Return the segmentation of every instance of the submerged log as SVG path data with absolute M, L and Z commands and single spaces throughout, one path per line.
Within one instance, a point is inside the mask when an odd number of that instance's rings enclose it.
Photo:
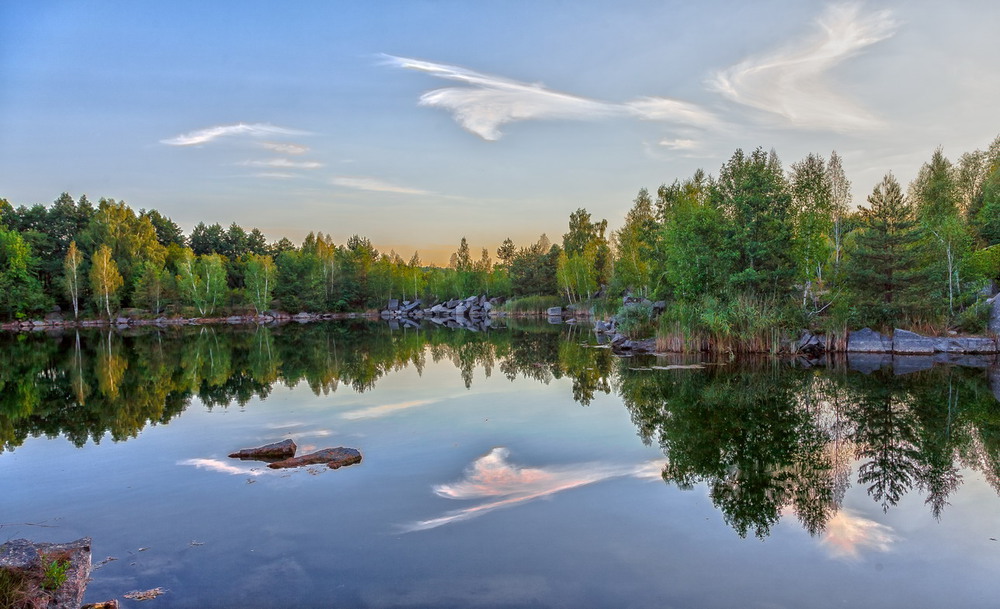
M 268 467 L 274 469 L 283 469 L 318 464 L 327 464 L 330 468 L 335 469 L 345 466 L 360 463 L 362 459 L 362 455 L 358 450 L 353 448 L 338 447 L 325 449 L 312 453 L 287 459 L 269 464 Z
M 280 442 L 272 443 L 256 448 L 242 449 L 229 455 L 230 458 L 237 458 L 245 460 L 265 460 L 286 459 L 294 456 L 297 446 L 292 440 L 287 439 Z

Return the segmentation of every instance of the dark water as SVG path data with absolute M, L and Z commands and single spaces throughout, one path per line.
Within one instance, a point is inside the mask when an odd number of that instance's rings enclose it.
M 481 332 L 440 328 L 393 330 L 381 325 L 328 323 L 267 329 L 189 328 L 129 335 L 103 333 L 0 337 L 0 541 L 21 537 L 50 542 L 93 536 L 94 563 L 115 557 L 94 572 L 88 603 L 158 586 L 168 590 L 148 605 L 169 607 L 996 607 L 1000 595 L 1000 408 L 984 369 L 940 365 L 910 373 L 867 365 L 865 375 L 838 361 L 817 368 L 773 360 L 696 362 L 677 359 L 621 359 L 594 345 L 587 328 L 527 324 Z M 344 445 L 361 449 L 364 463 L 336 471 L 315 467 L 282 472 L 225 457 L 231 451 L 286 438 L 305 450 Z

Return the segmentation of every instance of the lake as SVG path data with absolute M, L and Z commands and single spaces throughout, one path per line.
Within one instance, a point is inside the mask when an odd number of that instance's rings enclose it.
M 891 361 L 699 360 L 695 357 L 617 358 L 585 327 L 509 320 L 494 328 L 394 328 L 375 322 L 331 322 L 267 328 L 207 327 L 0 337 L 0 541 L 23 537 L 46 542 L 92 537 L 95 569 L 85 602 L 119 598 L 131 590 L 167 589 L 150 607 L 556 607 L 563 608 L 996 607 L 1000 593 L 1000 408 L 985 368 L 940 365 L 893 369 Z M 226 457 L 230 452 L 289 438 L 304 451 L 345 445 L 362 451 L 363 463 L 334 470 L 319 465 L 284 471 Z

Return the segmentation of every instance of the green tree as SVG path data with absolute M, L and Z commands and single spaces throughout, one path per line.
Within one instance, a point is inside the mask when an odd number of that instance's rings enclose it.
M 117 307 L 118 301 L 118 293 L 124 282 L 122 276 L 119 272 L 117 264 L 113 258 L 111 249 L 108 245 L 102 244 L 93 255 L 90 272 L 90 278 L 91 290 L 98 307 L 104 309 L 109 319 L 112 315 L 112 303 Z
M 655 244 L 655 233 L 658 228 L 655 219 L 652 200 L 647 190 L 643 187 L 633 201 L 633 206 L 627 214 L 624 226 L 612 235 L 615 252 L 613 284 L 617 289 L 631 288 L 643 295 L 648 295 L 651 288 L 651 254 Z
M 49 302 L 42 290 L 42 286 L 34 272 L 37 263 L 28 244 L 18 232 L 0 228 L 0 317 L 22 317 L 30 313 L 42 311 L 48 306 Z
M 597 282 L 605 285 L 609 283 L 611 278 L 612 255 L 610 245 L 605 234 L 608 224 L 606 219 L 593 223 L 591 215 L 586 209 L 580 208 L 571 214 L 569 220 L 569 232 L 563 235 L 563 243 L 562 248 L 570 258 L 575 255 L 583 255 L 587 247 L 592 248 L 594 269 Z
M 819 155 L 809 154 L 804 160 L 793 164 L 790 176 L 793 210 L 792 225 L 793 229 L 792 242 L 793 257 L 796 262 L 796 279 L 802 284 L 802 309 L 806 309 L 808 297 L 812 297 L 814 309 L 818 309 L 816 292 L 823 289 L 824 270 L 832 252 L 828 238 L 834 227 L 832 188 L 825 161 Z
M 218 254 L 207 254 L 195 257 L 193 252 L 188 248 L 178 266 L 178 274 L 177 278 L 178 288 L 185 299 L 196 308 L 201 316 L 211 315 L 224 298 L 227 290 L 225 265 L 222 256 Z
M 868 197 L 869 207 L 863 211 L 863 226 L 856 234 L 845 265 L 845 283 L 850 292 L 850 305 L 853 309 L 852 320 L 857 325 L 889 326 L 905 319 L 914 319 L 926 314 L 927 304 L 926 277 L 921 264 L 920 237 L 911 207 L 906 203 L 898 183 L 892 174 L 887 174 Z
M 769 154 L 758 148 L 748 156 L 738 149 L 722 168 L 712 191 L 712 202 L 725 216 L 727 231 L 725 247 L 734 257 L 733 268 L 727 282 L 735 291 L 747 291 L 764 296 L 775 296 L 787 293 L 794 270 L 790 254 L 792 233 L 791 224 L 792 201 L 780 162 L 774 152 Z

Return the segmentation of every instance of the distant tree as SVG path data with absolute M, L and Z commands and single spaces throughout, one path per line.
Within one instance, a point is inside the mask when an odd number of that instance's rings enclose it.
M 226 232 L 218 222 L 208 227 L 201 221 L 192 231 L 188 239 L 188 243 L 195 255 L 201 255 L 222 252 L 227 249 L 226 238 Z
M 37 264 L 30 247 L 18 232 L 0 228 L 0 317 L 21 317 L 31 313 L 42 311 L 49 305 L 49 300 L 45 295 L 33 269 Z
M 139 218 L 148 218 L 154 228 L 158 242 L 165 247 L 174 244 L 181 246 L 185 245 L 185 239 L 182 231 L 179 226 L 170 219 L 164 216 L 155 209 L 147 211 L 143 209 L 139 214 Z
M 975 229 L 986 246 L 1000 245 L 1000 165 L 989 174 L 983 185 L 979 199 L 978 211 L 975 218 Z
M 226 274 L 223 258 L 218 254 L 207 254 L 196 257 L 191 249 L 187 249 L 178 266 L 178 274 L 177 278 L 178 288 L 185 299 L 196 308 L 201 316 L 211 315 L 222 302 L 227 291 Z
M 809 154 L 804 160 L 793 164 L 789 180 L 793 206 L 792 227 L 792 250 L 796 265 L 796 279 L 802 284 L 802 306 L 805 310 L 810 295 L 816 301 L 815 290 L 823 284 L 824 270 L 832 252 L 828 238 L 834 227 L 832 191 L 825 161 L 819 155 Z
M 123 279 L 118 269 L 118 265 L 113 258 L 111 248 L 107 245 L 101 244 L 93 255 L 90 272 L 90 278 L 91 290 L 99 309 L 103 308 L 110 320 L 113 303 L 117 307 L 118 299 L 118 292 L 123 284 Z
M 580 208 L 571 214 L 569 220 L 569 232 L 563 235 L 562 248 L 570 258 L 574 255 L 582 255 L 587 248 L 591 247 L 594 254 L 593 262 L 598 284 L 606 284 L 610 282 L 612 261 L 611 248 L 605 233 L 607 228 L 607 219 L 593 223 L 590 213 L 586 209 Z
M 843 245 L 843 237 L 846 233 L 844 229 L 844 219 L 848 213 L 852 199 L 851 188 L 851 183 L 847 178 L 843 168 L 841 159 L 837 152 L 833 150 L 827 163 L 827 179 L 829 183 L 831 202 L 831 210 L 833 217 L 833 231 L 832 238 L 834 245 L 834 266 L 835 272 L 839 270 Z
M 693 303 L 703 296 L 721 292 L 730 273 L 731 255 L 723 248 L 727 230 L 724 216 L 711 202 L 709 197 L 710 187 L 697 173 L 694 178 L 683 183 L 677 182 L 668 187 L 662 185 L 658 192 L 658 205 L 662 226 L 652 270 L 657 283 L 656 295 L 663 297 L 669 297 L 679 301 Z
M 653 211 L 652 200 L 647 190 L 642 188 L 633 202 L 633 206 L 626 216 L 624 226 L 612 236 L 616 253 L 613 271 L 613 283 L 618 289 L 633 288 L 643 295 L 647 295 L 651 287 L 652 251 L 655 246 L 655 231 L 658 229 Z
M 501 264 L 509 269 L 512 260 L 516 253 L 516 249 L 512 241 L 508 236 L 497 250 L 497 257 Z
M 159 314 L 165 306 L 168 292 L 171 286 L 172 278 L 165 267 L 153 261 L 147 260 L 142 262 L 138 270 L 134 298 L 137 304 L 143 305 L 154 314 Z

